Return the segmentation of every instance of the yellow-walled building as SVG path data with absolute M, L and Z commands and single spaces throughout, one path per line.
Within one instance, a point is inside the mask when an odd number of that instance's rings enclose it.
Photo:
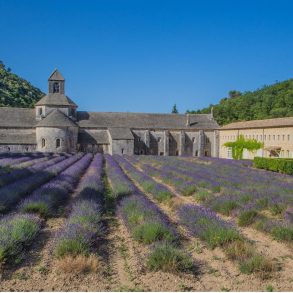
M 224 126 L 220 129 L 219 138 L 219 156 L 222 158 L 232 158 L 232 149 L 224 146 L 225 143 L 231 141 L 235 141 L 239 135 L 243 135 L 245 139 L 255 139 L 264 144 L 264 148 L 252 153 L 244 149 L 243 158 L 246 159 L 252 159 L 256 156 L 265 157 L 270 157 L 293 158 L 293 117 L 288 117 L 286 118 L 279 118 L 238 122 L 232 123 Z

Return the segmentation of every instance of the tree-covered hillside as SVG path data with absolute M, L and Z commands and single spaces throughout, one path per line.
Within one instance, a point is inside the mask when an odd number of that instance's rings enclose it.
M 12 73 L 11 72 L 10 68 L 6 68 L 2 61 L 0 61 L 0 107 L 6 106 L 17 107 L 33 107 L 36 102 L 44 95 L 39 89 L 34 87 L 27 81 Z
M 214 112 L 214 116 L 218 123 L 221 125 L 237 121 L 252 120 L 272 118 L 293 116 L 293 79 L 291 79 L 286 81 L 277 83 L 273 85 L 264 87 L 255 91 L 242 93 L 234 90 L 229 92 L 229 96 L 220 100 L 219 104 L 213 105 L 203 109 L 195 111 L 187 111 L 187 113 L 210 113 L 213 106 Z

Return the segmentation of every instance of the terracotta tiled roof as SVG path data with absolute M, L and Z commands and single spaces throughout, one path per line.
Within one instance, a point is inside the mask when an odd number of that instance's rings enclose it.
M 260 120 L 254 120 L 250 121 L 236 122 L 228 124 L 222 127 L 221 126 L 221 130 L 235 129 L 240 129 L 259 128 L 265 128 L 278 127 L 293 126 L 293 117 L 286 117 L 284 118 L 279 118 Z

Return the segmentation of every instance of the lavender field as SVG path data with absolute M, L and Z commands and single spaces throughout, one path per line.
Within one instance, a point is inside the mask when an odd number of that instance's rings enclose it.
M 35 154 L 0 154 L 0 290 L 5 291 L 13 290 L 38 291 L 206 291 L 269 291 L 274 290 L 293 291 L 293 177 L 256 169 L 249 162 L 204 158 L 141 156 L 114 156 L 98 154 Z

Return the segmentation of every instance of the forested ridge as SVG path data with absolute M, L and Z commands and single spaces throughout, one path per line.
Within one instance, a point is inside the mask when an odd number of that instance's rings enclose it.
M 11 107 L 25 107 L 30 108 L 34 106 L 34 104 L 44 96 L 43 92 L 29 83 L 29 82 L 15 74 L 11 72 L 11 69 L 6 67 L 2 61 L 0 61 L 0 107 L 8 106 Z
M 242 93 L 235 90 L 230 91 L 227 97 L 221 99 L 219 103 L 200 110 L 192 111 L 187 111 L 187 113 L 210 113 L 212 108 L 213 108 L 214 117 L 220 125 L 222 125 L 237 121 L 254 120 L 273 118 L 286 117 L 293 116 L 293 78 L 285 81 L 276 83 L 269 86 L 263 86 L 262 88 L 255 91 L 250 91 Z

